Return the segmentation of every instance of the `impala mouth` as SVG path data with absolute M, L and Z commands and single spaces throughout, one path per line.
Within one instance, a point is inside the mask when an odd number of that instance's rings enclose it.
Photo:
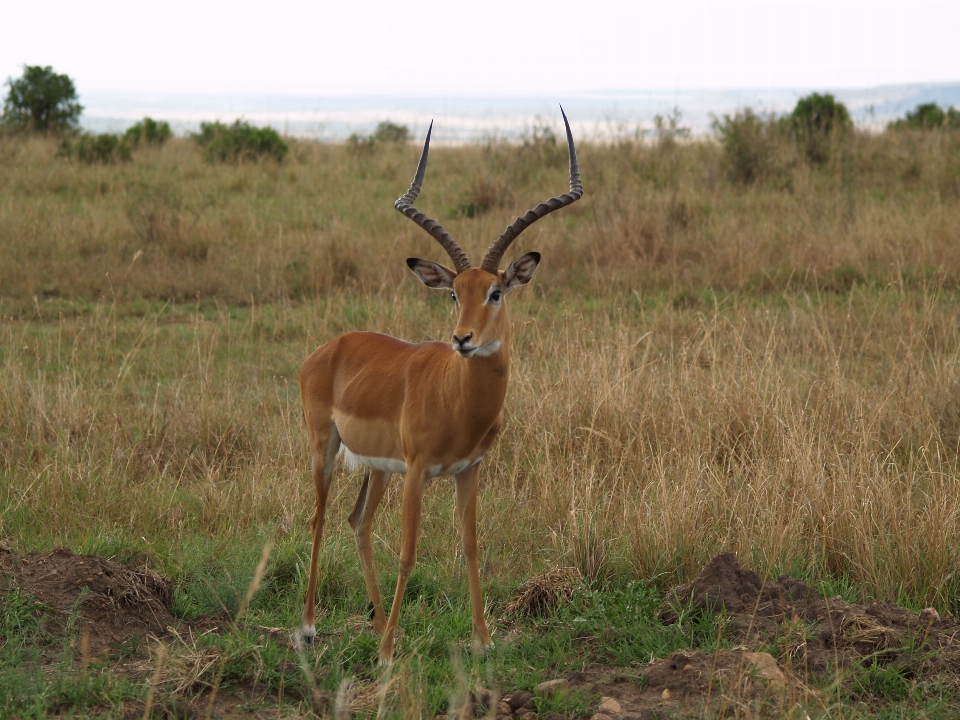
M 501 344 L 500 340 L 496 340 L 482 345 L 461 345 L 457 343 L 452 344 L 453 349 L 463 358 L 478 357 L 488 357 L 496 353 L 500 350 Z
M 463 358 L 468 358 L 474 355 L 480 348 L 480 346 L 466 345 L 461 345 L 457 343 L 453 343 L 452 346 L 455 351 Z

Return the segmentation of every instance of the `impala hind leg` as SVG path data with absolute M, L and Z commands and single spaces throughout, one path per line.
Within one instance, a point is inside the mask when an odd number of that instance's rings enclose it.
M 463 547 L 471 602 L 474 642 L 483 647 L 493 646 L 485 621 L 478 563 L 478 550 L 476 520 L 478 485 L 479 481 L 479 462 L 461 473 L 456 478 L 457 508 L 461 524 Z
M 348 519 L 354 533 L 369 599 L 373 607 L 373 623 L 375 632 L 382 634 L 385 628 L 386 620 L 374 563 L 371 535 L 373 517 L 382 499 L 390 480 L 390 474 L 382 471 L 366 469 L 362 486 L 355 506 Z
M 379 648 L 380 664 L 389 664 L 392 660 L 396 631 L 398 624 L 403 595 L 409 578 L 415 566 L 423 500 L 427 478 L 426 468 L 419 463 L 414 464 L 408 463 L 408 470 L 404 483 L 401 512 L 402 516 L 401 545 L 398 579 L 390 613 Z
M 336 457 L 341 441 L 336 425 L 331 421 L 327 427 L 317 431 L 311 439 L 311 451 L 312 473 L 316 494 L 315 510 L 311 520 L 312 540 L 311 558 L 308 582 L 302 618 L 301 637 L 308 644 L 314 644 L 316 636 L 315 621 L 319 550 L 322 537 L 326 504 Z

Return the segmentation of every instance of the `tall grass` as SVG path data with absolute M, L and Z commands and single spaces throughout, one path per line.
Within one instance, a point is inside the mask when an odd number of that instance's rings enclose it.
M 854 137 L 842 160 L 824 169 L 790 166 L 790 184 L 732 185 L 720 147 L 710 143 L 582 145 L 586 194 L 582 202 L 537 224 L 517 242 L 516 254 L 537 248 L 546 258 L 532 285 L 510 297 L 515 359 L 502 440 L 484 462 L 480 517 L 481 566 L 487 580 L 516 583 L 549 564 L 573 564 L 594 580 L 628 572 L 667 586 L 687 577 L 719 550 L 734 549 L 760 570 L 850 580 L 865 594 L 959 610 L 957 461 L 960 442 L 960 329 L 956 322 L 960 273 L 960 140 L 946 132 Z M 52 144 L 13 139 L 0 144 L 5 173 L 0 179 L 0 537 L 24 549 L 60 544 L 136 552 L 175 575 L 196 559 L 189 552 L 274 539 L 305 551 L 311 494 L 296 377 L 300 363 L 317 344 L 349 329 L 374 329 L 416 341 L 446 337 L 451 327 L 449 304 L 406 276 L 403 257 L 441 257 L 433 241 L 390 207 L 408 183 L 416 161 L 415 148 L 387 145 L 361 156 L 337 146 L 295 142 L 285 164 L 207 165 L 187 142 L 140 150 L 126 167 L 81 167 L 55 158 Z M 476 257 L 517 213 L 566 186 L 562 148 L 533 144 L 436 149 L 421 202 Z M 440 571 L 460 574 L 451 486 L 441 478 L 429 490 L 420 558 Z M 339 477 L 328 518 L 331 554 L 352 543 L 345 521 L 359 478 Z M 382 564 L 399 549 L 399 482 L 394 482 L 376 527 Z M 505 198 L 481 204 L 473 193 L 493 184 Z

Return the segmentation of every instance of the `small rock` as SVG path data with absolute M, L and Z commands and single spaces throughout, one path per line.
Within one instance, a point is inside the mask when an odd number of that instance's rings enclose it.
M 505 699 L 509 704 L 512 713 L 518 713 L 521 709 L 532 710 L 535 708 L 535 697 L 532 693 L 520 690 L 517 690 L 507 695 Z
M 570 684 L 568 680 L 564 678 L 560 678 L 539 683 L 536 689 L 538 694 L 548 698 L 553 696 L 558 692 L 569 688 Z
M 508 700 L 502 699 L 497 706 L 496 713 L 498 717 L 513 717 L 513 710 Z
M 921 622 L 927 624 L 940 621 L 941 617 L 937 610 L 932 607 L 928 607 L 920 612 L 919 618 Z
M 771 685 L 781 688 L 786 686 L 786 678 L 780 669 L 775 659 L 768 653 L 757 653 L 745 652 L 742 658 L 755 666 L 759 676 L 769 681 Z
M 491 691 L 478 685 L 471 694 L 471 702 L 474 708 L 475 713 L 481 716 L 486 714 L 492 708 L 496 705 L 497 696 Z
M 533 711 L 527 711 L 519 716 L 522 720 L 538 720 L 538 714 Z
M 622 710 L 620 703 L 615 698 L 609 697 L 603 697 L 598 709 L 600 714 L 613 715 L 621 714 Z
M 686 674 L 693 670 L 693 666 L 690 664 L 686 664 L 682 669 L 681 673 Z
M 661 697 L 662 700 L 666 700 L 670 699 L 671 695 L 670 691 L 668 688 L 664 688 L 662 692 Z
M 590 718 L 590 720 L 614 720 L 609 716 L 602 713 L 597 713 Z

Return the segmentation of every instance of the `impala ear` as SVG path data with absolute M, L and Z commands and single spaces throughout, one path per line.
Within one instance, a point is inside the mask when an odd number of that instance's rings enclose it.
M 406 262 L 408 266 L 424 284 L 433 289 L 453 289 L 453 281 L 457 273 L 443 266 L 433 262 L 415 258 L 408 258 Z
M 541 255 L 536 252 L 531 252 L 518 258 L 504 271 L 503 278 L 506 291 L 508 292 L 515 287 L 526 284 L 530 281 L 541 259 Z

